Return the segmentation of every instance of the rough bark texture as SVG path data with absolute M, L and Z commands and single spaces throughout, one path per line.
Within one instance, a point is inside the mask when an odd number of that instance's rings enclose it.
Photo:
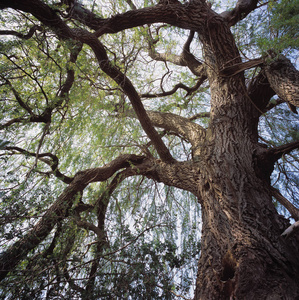
M 283 56 L 279 56 L 276 60 L 268 65 L 265 70 L 266 70 L 267 77 L 272 88 L 278 96 L 294 106 L 299 107 L 299 73 L 288 59 Z
M 72 201 L 90 182 L 106 180 L 121 168 L 128 168 L 131 164 L 138 165 L 138 173 L 170 186 L 174 186 L 191 192 L 198 197 L 202 207 L 202 246 L 195 295 L 196 300 L 233 299 L 299 299 L 299 244 L 296 236 L 288 240 L 280 236 L 288 225 L 286 220 L 277 214 L 271 198 L 270 175 L 276 158 L 258 144 L 257 126 L 259 117 L 267 105 L 274 92 L 292 104 L 298 106 L 298 72 L 289 65 L 273 63 L 266 67 L 247 89 L 243 72 L 239 67 L 242 62 L 229 27 L 236 23 L 256 7 L 258 1 L 238 1 L 236 8 L 232 11 L 217 15 L 205 1 L 191 1 L 185 4 L 174 1 L 162 1 L 154 7 L 131 11 L 103 20 L 74 6 L 71 15 L 96 31 L 96 35 L 82 29 L 70 29 L 53 10 L 40 1 L 29 0 L 23 1 L 2 1 L 0 8 L 10 7 L 31 13 L 45 25 L 50 27 L 60 39 L 70 38 L 89 45 L 93 51 L 101 69 L 113 79 L 130 99 L 136 115 L 160 156 L 161 160 L 139 157 L 125 157 L 112 166 L 88 170 L 78 174 L 53 206 L 29 234 L 10 248 L 0 257 L 1 275 L 2 279 L 35 247 L 49 234 L 59 218 L 65 217 L 67 209 L 72 206 Z M 170 114 L 164 114 L 156 112 L 146 112 L 133 85 L 126 76 L 110 64 L 104 47 L 96 37 L 108 33 L 113 33 L 129 28 L 155 22 L 163 22 L 197 32 L 204 49 L 205 68 L 190 58 L 189 67 L 196 73 L 209 81 L 211 93 L 210 125 L 206 130 L 187 119 Z M 192 143 L 193 161 L 178 162 L 173 159 L 153 126 L 172 131 Z M 103 227 L 104 209 L 99 214 L 99 226 Z M 94 264 L 90 274 L 91 283 L 97 266 Z M 234 70 L 237 65 L 238 72 L 228 71 Z M 186 60 L 180 63 L 188 65 Z M 298 145 L 291 145 L 293 150 Z

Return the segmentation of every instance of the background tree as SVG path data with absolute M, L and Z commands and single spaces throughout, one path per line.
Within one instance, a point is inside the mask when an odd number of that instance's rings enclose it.
M 0 259 L 1 297 L 9 299 L 57 298 L 86 299 L 165 299 L 190 297 L 195 286 L 195 299 L 293 299 L 299 298 L 299 271 L 297 223 L 290 226 L 288 216 L 298 222 L 298 145 L 299 75 L 293 64 L 297 58 L 294 51 L 298 48 L 298 8 L 295 1 L 239 1 L 226 8 L 223 3 L 209 3 L 201 0 L 185 1 L 77 1 L 1 0 L 1 140 L 1 224 L 1 254 Z

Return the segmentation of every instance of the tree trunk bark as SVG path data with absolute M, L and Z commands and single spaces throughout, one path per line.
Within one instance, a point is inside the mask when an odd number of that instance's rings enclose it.
M 210 67 L 207 71 L 211 92 L 211 121 L 207 130 L 207 138 L 205 144 L 194 151 L 196 160 L 201 162 L 199 186 L 199 195 L 202 206 L 202 244 L 195 295 L 195 300 L 222 299 L 299 299 L 299 245 L 298 241 L 284 239 L 281 234 L 287 226 L 285 218 L 280 218 L 272 202 L 270 187 L 270 176 L 274 165 L 260 158 L 258 154 L 265 150 L 258 143 L 257 124 L 260 112 L 248 94 L 243 73 L 230 76 L 221 76 L 219 70 L 240 63 L 240 57 L 232 36 L 225 24 L 215 16 L 208 25 L 207 31 L 199 32 L 199 37 L 204 46 L 205 60 Z
M 212 160 L 213 162 L 207 166 L 206 176 L 207 180 L 200 192 L 203 199 L 202 212 L 203 223 L 202 232 L 202 246 L 198 269 L 195 299 L 299 299 L 299 278 L 298 241 L 287 240 L 280 235 L 287 226 L 283 218 L 279 217 L 272 203 L 267 183 L 255 175 L 254 170 L 245 172 L 242 157 L 233 163 L 226 161 Z

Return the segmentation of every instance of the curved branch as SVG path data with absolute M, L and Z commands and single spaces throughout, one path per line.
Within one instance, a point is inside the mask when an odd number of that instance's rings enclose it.
M 26 257 L 29 252 L 40 244 L 48 235 L 52 230 L 58 221 L 66 217 L 69 210 L 72 206 L 77 197 L 81 197 L 83 190 L 87 187 L 89 183 L 99 181 L 104 181 L 111 177 L 114 173 L 123 168 L 141 164 L 146 157 L 128 154 L 120 156 L 108 164 L 102 167 L 85 170 L 77 173 L 73 180 L 66 188 L 51 207 L 47 211 L 37 224 L 21 239 L 16 242 L 0 255 L 0 281 L 4 279 L 10 271 L 12 271 L 19 262 Z
M 23 122 L 29 121 L 28 119 L 21 117 L 17 118 L 12 119 L 1 125 L 0 126 L 0 130 L 1 130 L 12 125 L 13 124 Z
M 139 170 L 136 168 L 128 168 L 116 174 L 112 181 L 107 188 L 98 199 L 95 204 L 95 206 L 97 209 L 98 226 L 97 227 L 100 233 L 102 234 L 98 234 L 97 249 L 95 256 L 96 259 L 93 260 L 88 279 L 85 291 L 91 294 L 94 288 L 95 279 L 97 270 L 99 265 L 100 258 L 102 254 L 103 250 L 103 245 L 107 243 L 105 239 L 105 217 L 110 197 L 112 194 L 122 181 L 130 176 L 138 174 Z
M 154 41 L 150 33 L 149 32 L 148 43 L 149 55 L 153 60 L 166 62 L 170 62 L 176 65 L 188 67 L 193 74 L 199 76 L 202 83 L 207 77 L 206 71 L 204 65 L 196 59 L 194 55 L 190 51 L 190 45 L 193 39 L 194 35 L 194 31 L 190 31 L 189 37 L 184 45 L 182 53 L 178 55 L 170 53 L 158 53 L 155 49 L 154 44 L 158 41 Z
M 28 151 L 19 147 L 5 147 L 5 150 L 19 151 L 18 152 L 28 156 L 36 157 L 36 158 L 50 166 L 54 175 L 58 178 L 62 180 L 63 182 L 68 184 L 72 182 L 74 178 L 70 177 L 67 176 L 61 173 L 58 168 L 59 161 L 57 156 L 51 153 L 41 153 L 41 154 Z M 52 161 L 49 160 L 44 157 L 50 157 Z
M 65 98 L 67 98 L 68 95 L 70 90 L 73 85 L 75 78 L 74 73 L 75 75 L 75 72 L 73 68 L 69 68 L 67 71 L 67 76 L 65 81 L 61 88 L 59 93 L 58 96 L 60 99 L 61 100 L 57 101 L 55 106 L 60 106 Z M 70 48 L 70 57 L 69 62 L 72 64 L 74 64 L 77 60 L 79 54 L 82 49 L 82 43 L 77 43 L 71 47 Z
M 273 171 L 275 162 L 279 159 L 285 154 L 287 154 L 291 152 L 291 151 L 299 148 L 299 141 L 294 141 L 296 142 L 289 143 L 281 146 L 275 147 L 268 149 L 264 149 L 266 148 L 262 147 L 259 148 L 254 156 L 255 163 L 255 169 L 258 177 L 269 180 L 271 174 Z
M 141 94 L 141 97 L 146 98 L 154 98 L 163 97 L 167 96 L 172 95 L 180 88 L 185 90 L 187 92 L 186 96 L 187 96 L 194 92 L 200 87 L 201 83 L 201 82 L 198 81 L 193 87 L 189 87 L 183 84 L 184 83 L 179 83 L 174 86 L 172 90 L 160 93 L 151 94 L 149 93 Z
M 281 194 L 279 190 L 273 187 L 271 187 L 271 192 L 273 197 L 276 198 L 279 203 L 287 209 L 290 213 L 292 218 L 296 221 L 298 221 L 299 219 L 299 209 L 297 208 L 289 201 L 282 195 Z
M 23 34 L 16 31 L 8 30 L 0 30 L 0 35 L 12 35 L 25 40 L 30 39 L 37 30 L 40 31 L 42 31 L 42 27 L 38 25 L 34 25 L 34 26 L 30 28 L 29 32 L 27 34 Z
M 12 84 L 9 80 L 0 75 L 3 80 L 4 80 L 6 85 L 8 85 L 11 90 L 13 93 L 19 105 L 25 110 L 32 116 L 36 116 L 35 115 L 31 109 L 23 100 L 20 95 L 15 89 Z
M 220 15 L 224 18 L 225 18 L 229 25 L 229 26 L 233 26 L 241 20 L 245 18 L 248 14 L 257 8 L 258 0 L 238 0 L 238 1 L 234 9 L 230 11 L 226 11 L 221 13 Z
M 68 18 L 71 17 L 78 20 L 83 24 L 96 31 L 95 35 L 98 37 L 107 33 L 116 33 L 123 30 L 148 24 L 163 22 L 186 29 L 197 31 L 206 24 L 204 18 L 206 16 L 208 5 L 203 1 L 194 1 L 181 4 L 178 0 L 174 3 L 164 4 L 158 4 L 152 7 L 148 7 L 135 10 L 128 11 L 122 14 L 118 14 L 110 18 L 106 19 L 100 18 L 90 11 L 86 9 L 78 3 L 70 1 Z M 50 27 L 57 33 L 59 37 L 64 39 L 69 37 L 71 29 L 61 20 L 57 13 L 57 10 L 51 8 L 46 4 L 39 0 L 2 0 L 0 4 L 0 9 L 7 8 L 19 9 L 32 14 L 45 25 Z M 190 18 L 191 14 L 195 18 Z
M 168 149 L 157 132 L 152 125 L 150 120 L 142 103 L 139 95 L 130 80 L 119 69 L 112 65 L 108 58 L 106 51 L 104 47 L 98 39 L 92 34 L 85 30 L 81 29 L 77 29 L 73 31 L 73 33 L 75 38 L 80 41 L 90 46 L 94 52 L 99 64 L 100 68 L 120 86 L 124 92 L 128 97 L 131 103 L 141 125 L 144 130 L 153 143 L 160 157 L 163 161 L 171 163 L 174 162 L 174 158 L 171 155 Z

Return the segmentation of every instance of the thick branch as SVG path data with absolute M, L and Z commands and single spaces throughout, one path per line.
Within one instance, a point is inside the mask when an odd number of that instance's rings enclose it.
M 294 141 L 296 142 L 293 142 L 276 147 L 269 149 L 267 152 L 268 157 L 275 162 L 279 159 L 284 155 L 287 154 L 296 149 L 299 149 L 299 141 Z
M 104 167 L 89 169 L 77 173 L 73 180 L 66 188 L 56 201 L 47 211 L 38 223 L 21 239 L 12 245 L 4 252 L 0 256 L 0 281 L 4 279 L 9 272 L 12 271 L 19 262 L 26 257 L 30 250 L 31 250 L 38 246 L 40 242 L 44 240 L 52 230 L 57 222 L 65 217 L 77 197 L 81 197 L 82 192 L 89 183 L 99 181 L 104 181 L 111 177 L 116 172 L 120 169 L 133 165 L 137 165 L 143 162 L 145 158 L 143 156 L 131 155 L 128 154 L 120 156 Z
M 0 130 L 1 130 L 12 125 L 13 124 L 23 122 L 25 122 L 29 120 L 21 117 L 20 118 L 16 118 L 12 119 L 1 125 L 0 126 Z
M 162 128 L 168 131 L 172 131 L 188 140 L 190 143 L 195 144 L 199 142 L 199 140 L 203 138 L 205 133 L 205 129 L 201 126 L 188 120 L 188 119 L 175 114 L 169 113 L 163 113 L 152 111 L 147 111 L 149 117 L 154 126 Z
M 252 79 L 248 87 L 248 94 L 253 103 L 255 104 L 259 111 L 257 113 L 262 114 L 267 106 L 270 100 L 275 94 L 275 93 L 271 87 L 263 69 L 262 69 L 258 75 Z
M 221 13 L 221 16 L 225 18 L 229 25 L 229 26 L 233 26 L 234 25 L 238 22 L 246 17 L 249 13 L 257 8 L 257 6 L 258 0 L 238 0 L 238 1 L 234 9 L 230 11 L 226 11 Z
M 289 103 L 299 108 L 299 72 L 287 58 L 281 55 L 278 58 L 278 59 L 268 65 L 265 69 L 266 75 L 271 87 L 280 98 Z
M 138 118 L 141 125 L 144 130 L 153 143 L 161 159 L 166 162 L 174 162 L 173 158 L 159 135 L 152 125 L 150 119 L 147 114 L 141 101 L 140 97 L 130 80 L 117 68 L 111 64 L 109 60 L 104 47 L 96 37 L 88 32 L 84 30 L 76 30 L 76 34 L 75 37 L 82 42 L 90 46 L 94 52 L 99 64 L 100 68 L 118 84 L 123 90 L 128 97 Z
M 182 4 L 178 1 L 173 2 L 169 1 L 168 4 L 159 4 L 152 7 L 148 7 L 129 11 L 122 14 L 118 14 L 110 18 L 106 19 L 101 18 L 85 8 L 76 1 L 62 0 L 65 4 L 69 5 L 67 18 L 72 18 L 77 20 L 83 24 L 96 31 L 96 35 L 100 36 L 107 33 L 116 33 L 126 29 L 153 23 L 165 23 L 194 31 L 198 31 L 205 23 L 202 17 L 206 16 L 206 12 L 209 7 L 204 1 L 192 1 Z M 8 7 L 28 12 L 32 14 L 44 24 L 57 31 L 62 30 L 58 37 L 66 37 L 64 30 L 65 24 L 62 28 L 56 10 L 50 8 L 45 4 L 38 0 L 2 0 L 0 4 L 0 9 Z
M 69 92 L 72 87 L 74 82 L 75 76 L 74 77 L 75 72 L 73 68 L 69 68 L 67 71 L 67 76 L 65 81 L 61 88 L 61 89 L 58 96 L 59 96 L 60 99 L 55 106 L 60 106 L 64 99 L 68 97 Z M 70 46 L 70 57 L 69 62 L 73 65 L 76 61 L 80 52 L 82 49 L 82 44 L 80 43 L 76 43 L 74 46 L 73 44 L 71 48 Z
M 268 149 L 266 149 L 262 147 L 258 149 L 254 155 L 255 165 L 255 170 L 258 177 L 268 180 L 273 171 L 275 162 L 279 159 L 285 154 L 287 154 L 296 149 L 299 148 L 299 141 L 289 143 L 281 146 L 275 147 Z
M 195 145 L 201 142 L 205 136 L 206 131 L 203 127 L 198 124 L 192 122 L 190 119 L 182 117 L 178 115 L 170 113 L 163 113 L 155 111 L 147 111 L 147 114 L 152 122 L 153 126 L 165 129 L 167 131 L 173 132 L 177 135 L 182 137 L 193 145 Z M 132 117 L 132 118 L 136 117 L 132 110 L 130 111 L 126 111 L 122 116 Z
M 149 161 L 148 166 L 140 170 L 140 173 L 151 179 L 153 179 L 158 182 L 163 182 L 165 185 L 172 186 L 188 191 L 189 191 L 198 197 L 199 195 L 198 185 L 198 181 L 199 167 L 195 165 L 193 161 L 180 162 L 176 162 L 173 164 L 167 164 L 158 160 Z

